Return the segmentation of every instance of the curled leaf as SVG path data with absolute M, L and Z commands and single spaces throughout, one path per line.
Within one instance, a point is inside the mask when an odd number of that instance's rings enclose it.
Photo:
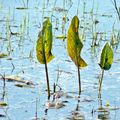
M 41 64 L 45 64 L 45 61 L 47 63 L 51 61 L 54 57 L 51 52 L 52 46 L 52 37 L 53 39 L 52 32 L 52 25 L 49 19 L 45 20 L 47 21 L 44 21 L 42 30 L 40 31 L 37 42 L 36 49 L 36 55 L 38 60 Z
M 108 41 L 104 46 L 102 50 L 99 64 L 101 68 L 105 70 L 109 70 L 111 67 L 113 60 L 113 51 L 111 47 L 109 46 Z
M 80 55 L 81 53 L 81 51 L 83 47 L 83 45 L 79 37 L 78 29 L 79 27 L 79 20 L 77 16 L 74 16 L 71 22 L 71 24 L 68 31 L 67 42 L 67 49 L 68 53 L 72 60 L 75 64 L 77 66 L 80 68 L 88 66 L 87 65 L 87 63 L 82 59 Z

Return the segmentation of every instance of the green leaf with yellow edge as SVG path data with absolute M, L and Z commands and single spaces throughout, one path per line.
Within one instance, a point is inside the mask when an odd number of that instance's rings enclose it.
M 50 62 L 54 57 L 51 52 L 52 46 L 52 38 L 53 40 L 52 31 L 52 25 L 49 19 L 49 17 L 47 20 L 43 22 L 43 27 L 39 34 L 36 47 L 36 54 L 38 61 L 42 64 L 44 64 Z
M 78 29 L 79 27 L 79 20 L 77 16 L 74 16 L 72 20 L 68 31 L 67 42 L 67 49 L 68 53 L 72 60 L 75 64 L 76 66 L 80 68 L 88 66 L 87 65 L 87 63 L 82 59 L 80 55 L 81 53 L 81 51 L 83 47 L 83 45 L 79 37 Z
M 104 46 L 102 50 L 99 64 L 101 68 L 101 69 L 108 70 L 110 69 L 113 61 L 113 51 L 111 47 L 109 46 L 108 41 Z

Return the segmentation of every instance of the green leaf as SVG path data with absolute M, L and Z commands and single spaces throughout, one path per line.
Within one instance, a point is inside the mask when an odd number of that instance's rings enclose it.
M 77 16 L 74 16 L 71 22 L 71 24 L 68 31 L 67 42 L 67 49 L 68 53 L 72 60 L 75 64 L 76 66 L 80 68 L 88 66 L 87 65 L 87 63 L 82 59 L 80 55 L 81 53 L 81 51 L 83 47 L 83 45 L 79 37 L 78 29 L 79 27 L 79 20 Z
M 53 40 L 52 31 L 52 25 L 49 19 L 49 18 L 44 22 L 43 23 L 43 27 L 39 34 L 36 47 L 36 55 L 38 60 L 41 64 L 45 64 L 45 61 L 47 63 L 51 61 L 54 57 L 51 52 L 52 46 L 52 38 Z
M 101 69 L 108 70 L 110 69 L 113 61 L 113 51 L 111 47 L 109 46 L 108 41 L 104 46 L 102 50 L 102 51 L 99 64 L 101 68 Z

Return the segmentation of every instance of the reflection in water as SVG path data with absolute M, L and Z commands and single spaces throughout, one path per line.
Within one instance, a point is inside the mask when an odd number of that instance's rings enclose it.
M 85 116 L 84 115 L 80 110 L 80 106 L 79 105 L 80 101 L 79 99 L 75 110 L 71 112 L 73 113 L 71 115 L 68 119 L 71 120 L 85 120 Z
M 0 77 L 1 75 L 1 79 L 3 79 L 3 89 L 1 101 L 2 99 L 4 102 L 5 94 L 6 94 L 5 89 L 6 85 L 5 80 L 5 73 L 3 76 L 1 73 Z
M 98 116 L 98 120 L 111 120 L 109 118 L 109 114 L 103 113 L 99 113 Z
M 98 111 L 98 114 L 97 119 L 100 120 L 110 120 L 109 114 L 110 116 L 110 111 L 108 107 L 103 107 L 102 104 L 102 99 L 99 99 L 99 107 L 97 111 Z

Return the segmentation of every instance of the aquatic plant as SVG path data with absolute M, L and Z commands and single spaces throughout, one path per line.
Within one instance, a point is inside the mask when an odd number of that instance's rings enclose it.
M 104 73 L 104 70 L 109 70 L 111 67 L 113 60 L 113 51 L 109 44 L 108 45 L 108 41 L 104 46 L 102 50 L 100 59 L 99 66 L 101 67 L 102 71 L 101 78 L 99 80 L 98 92 L 99 92 L 98 96 L 100 99 L 101 95 L 101 90 Z
M 114 1 L 110 0 L 112 1 L 113 5 L 114 6 L 119 19 L 120 21 L 120 10 L 118 9 L 120 9 L 117 5 L 117 4 L 116 0 L 112 0 Z
M 71 22 L 70 26 L 68 30 L 67 45 L 67 49 L 68 53 L 72 60 L 74 62 L 77 67 L 78 71 L 78 75 L 79 89 L 79 96 L 81 92 L 81 83 L 80 76 L 80 72 L 79 68 L 80 69 L 87 66 L 87 63 L 81 58 L 80 54 L 83 47 L 83 45 L 79 37 L 78 29 L 79 27 L 79 20 L 77 16 L 74 16 Z
M 45 64 L 45 68 L 46 76 L 47 84 L 48 98 L 50 98 L 50 90 L 49 81 L 48 72 L 47 63 L 51 61 L 54 57 L 51 52 L 52 46 L 52 38 L 53 40 L 52 31 L 52 25 L 49 19 L 49 17 L 47 20 L 43 22 L 43 26 L 42 29 L 39 34 L 36 47 L 36 55 L 38 60 L 41 64 Z

